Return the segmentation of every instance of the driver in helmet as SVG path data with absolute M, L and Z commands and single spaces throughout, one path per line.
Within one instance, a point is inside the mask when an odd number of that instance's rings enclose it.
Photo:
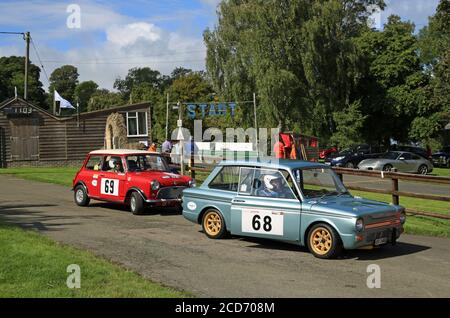
M 265 188 L 258 192 L 260 196 L 268 197 L 287 198 L 291 198 L 293 194 L 283 187 L 283 183 L 281 177 L 282 176 L 270 175 L 265 175 L 263 178 L 264 187 Z
M 116 158 L 113 158 L 109 160 L 109 165 L 110 169 L 111 169 L 115 172 L 123 172 L 123 169 L 122 164 L 120 160 Z

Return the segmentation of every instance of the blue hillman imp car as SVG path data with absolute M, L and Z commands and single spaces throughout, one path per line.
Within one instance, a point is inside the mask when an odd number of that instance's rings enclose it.
M 202 225 L 203 231 L 209 238 L 218 239 L 229 234 L 265 238 L 289 242 L 305 246 L 318 258 L 334 258 L 344 249 L 355 249 L 367 246 L 376 246 L 390 243 L 394 244 L 402 232 L 406 217 L 403 207 L 352 196 L 332 169 L 325 165 L 303 161 L 290 160 L 263 161 L 224 161 L 215 168 L 201 186 L 183 190 L 183 214 L 186 219 Z

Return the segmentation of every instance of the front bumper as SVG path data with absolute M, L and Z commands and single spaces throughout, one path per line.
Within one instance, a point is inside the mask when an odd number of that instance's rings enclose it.
M 164 206 L 168 206 L 173 207 L 177 206 L 181 207 L 181 199 L 155 199 L 157 200 L 152 199 L 148 199 L 144 201 L 146 202 L 145 203 L 150 206 L 159 206 L 157 207 Z
M 404 231 L 403 225 L 395 225 L 397 226 L 381 227 L 373 229 L 367 229 L 360 233 L 355 233 L 355 235 L 347 237 L 347 241 L 344 244 L 344 248 L 349 249 L 357 249 L 362 247 L 373 246 L 379 246 L 389 244 L 395 244 L 397 240 Z
M 174 207 L 178 206 L 181 207 L 182 201 L 182 199 L 181 198 L 177 198 L 175 199 L 147 199 L 146 198 L 145 203 L 150 206 L 165 207 L 165 206 Z

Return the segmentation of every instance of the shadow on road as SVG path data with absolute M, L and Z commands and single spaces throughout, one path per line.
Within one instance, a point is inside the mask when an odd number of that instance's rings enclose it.
M 158 207 L 153 208 L 147 207 L 142 215 L 139 215 L 135 217 L 154 215 L 181 215 L 181 211 L 177 208 L 165 207 Z M 107 202 L 96 202 L 91 204 L 87 207 L 95 207 L 99 208 L 108 209 L 112 211 L 117 211 L 132 215 L 127 205 Z
M 374 260 L 391 258 L 418 253 L 432 248 L 428 246 L 399 242 L 395 245 L 387 245 L 379 248 L 375 248 L 371 250 L 353 250 L 345 251 L 343 255 L 344 258 L 360 260 Z
M 375 260 L 391 258 L 418 253 L 430 249 L 431 247 L 421 245 L 398 242 L 395 246 L 389 245 L 369 250 L 360 249 L 356 250 L 346 250 L 335 260 L 352 259 L 364 261 L 369 260 Z M 308 248 L 303 246 L 260 238 L 232 237 L 235 239 L 239 239 L 248 242 L 256 244 L 248 247 L 252 248 L 287 251 L 309 253 Z
M 64 207 L 61 208 L 61 215 L 49 215 L 44 211 L 39 211 L 39 208 L 57 207 L 60 205 L 52 204 L 4 204 L 3 201 L 0 205 L 0 220 L 6 224 L 18 226 L 25 229 L 32 229 L 40 231 L 54 231 L 63 230 L 65 226 L 82 224 L 78 222 L 54 222 L 60 220 L 81 219 L 91 219 L 101 217 L 101 216 L 86 215 L 84 216 L 71 216 L 63 213 Z

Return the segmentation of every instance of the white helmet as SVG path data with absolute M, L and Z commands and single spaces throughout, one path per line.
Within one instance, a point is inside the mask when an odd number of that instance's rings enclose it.
M 274 180 L 279 179 L 280 178 L 274 175 L 265 175 L 263 179 L 265 187 L 270 190 L 271 190 L 275 187 L 270 183 Z
M 109 167 L 112 169 L 114 169 L 117 162 L 117 160 L 115 159 L 110 159 L 108 165 L 109 163 Z

